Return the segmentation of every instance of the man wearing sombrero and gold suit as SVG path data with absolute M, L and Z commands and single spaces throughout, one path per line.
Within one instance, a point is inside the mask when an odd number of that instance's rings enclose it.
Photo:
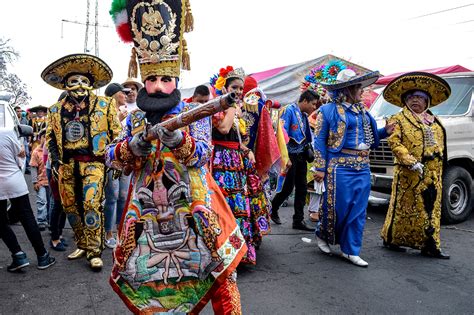
M 85 54 L 73 54 L 61 58 L 45 68 L 41 75 L 44 81 L 55 88 L 68 91 L 68 95 L 49 108 L 47 132 L 47 143 L 53 172 L 58 178 L 61 201 L 75 235 L 76 249 L 67 259 L 76 259 L 86 255 L 92 269 L 99 271 L 102 267 L 101 253 L 104 247 L 104 219 L 102 207 L 105 175 L 105 148 L 120 132 L 121 126 L 116 113 L 115 101 L 110 98 L 97 96 L 91 92 L 106 85 L 111 80 L 112 72 L 106 63 L 97 57 Z
M 31 139 L 30 146 L 30 151 L 32 152 L 40 142 L 38 138 L 38 134 L 42 129 L 46 128 L 47 118 L 46 114 L 48 109 L 47 107 L 41 105 L 30 108 L 29 111 L 31 113 L 35 113 L 35 117 L 31 119 L 30 123 L 33 129 L 33 135 Z
M 111 13 L 123 40 L 134 44 L 133 50 L 139 62 L 139 69 L 144 87 L 138 93 L 137 102 L 138 110 L 128 115 L 124 132 L 108 149 L 107 162 L 112 167 L 131 171 L 131 186 L 118 233 L 118 243 L 114 251 L 114 264 L 109 282 L 131 311 L 137 314 L 166 313 L 197 314 L 211 298 L 215 314 L 240 314 L 240 297 L 235 278 L 235 269 L 246 252 L 247 247 L 223 194 L 209 172 L 208 165 L 212 152 L 210 117 L 187 123 L 182 129 L 171 131 L 163 127 L 156 129 L 159 123 L 194 108 L 200 104 L 183 102 L 177 84 L 181 67 L 189 69 L 189 61 L 183 34 L 192 28 L 189 0 L 117 0 L 112 3 Z M 147 122 L 155 126 L 148 132 L 144 128 Z
M 390 204 L 381 233 L 386 248 L 397 251 L 405 251 L 405 246 L 421 250 L 421 255 L 448 260 L 449 256 L 440 250 L 440 228 L 443 169 L 447 168 L 446 132 L 439 119 L 431 113 L 430 108 L 438 105 L 449 98 L 451 91 L 449 84 L 441 78 L 432 74 L 420 72 L 413 72 L 402 75 L 390 82 L 384 90 L 383 97 L 389 102 L 403 109 L 389 120 L 395 123 L 395 130 L 388 140 L 395 158 L 394 174 Z

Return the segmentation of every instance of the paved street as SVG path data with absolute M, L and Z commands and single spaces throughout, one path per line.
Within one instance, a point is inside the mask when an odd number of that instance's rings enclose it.
M 474 215 L 465 223 L 454 226 L 443 226 L 441 233 L 443 247 L 451 256 L 451 260 L 437 260 L 420 256 L 418 251 L 403 253 L 390 252 L 382 248 L 379 231 L 384 219 L 385 208 L 369 209 L 363 248 L 361 255 L 371 265 L 366 269 L 356 267 L 335 256 L 329 257 L 318 252 L 312 233 L 299 233 L 291 228 L 292 208 L 282 208 L 279 215 L 286 221 L 280 226 L 273 226 L 272 234 L 265 238 L 257 257 L 258 266 L 240 269 L 238 282 L 241 293 L 244 314 L 314 314 L 318 313 L 423 314 L 474 314 L 474 302 L 472 298 L 474 290 Z M 0 242 L 0 314 L 122 314 L 128 311 L 108 284 L 108 272 L 111 267 L 111 249 L 104 252 L 105 269 L 99 273 L 91 272 L 85 260 L 69 261 L 65 258 L 70 251 L 52 254 L 58 259 L 57 264 L 45 271 L 37 270 L 34 252 L 28 242 L 21 226 L 14 226 L 15 231 L 32 264 L 21 274 L 9 274 L 5 268 L 10 262 L 9 253 L 3 242 Z M 68 240 L 72 240 L 72 230 L 68 229 L 64 233 Z M 45 242 L 49 241 L 49 233 L 45 231 L 42 236 Z M 213 314 L 209 305 L 202 313 Z M 302 236 L 311 239 L 311 243 L 302 241 Z

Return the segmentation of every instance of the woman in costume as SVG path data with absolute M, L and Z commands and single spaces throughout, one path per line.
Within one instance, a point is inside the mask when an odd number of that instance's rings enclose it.
M 223 113 L 216 114 L 213 119 L 212 137 L 214 146 L 213 157 L 211 163 L 213 177 L 223 192 L 247 243 L 248 251 L 242 262 L 249 264 L 256 264 L 256 249 L 261 244 L 262 235 L 268 233 L 269 227 L 268 220 L 269 216 L 268 209 L 268 204 L 263 192 L 262 184 L 256 173 L 254 165 L 255 161 L 254 153 L 245 144 L 248 138 L 245 122 L 242 118 L 242 112 L 239 103 L 236 108 L 230 108 Z M 211 78 L 211 85 L 217 95 L 234 91 L 242 101 L 245 75 L 241 68 L 235 69 L 229 66 L 220 70 L 219 74 Z
M 414 72 L 402 75 L 395 79 L 385 87 L 383 96 L 389 102 L 397 106 L 402 107 L 402 111 L 393 116 L 390 120 L 395 123 L 394 133 L 387 139 L 395 158 L 394 177 L 392 185 L 391 201 L 381 233 L 386 248 L 397 251 L 406 251 L 400 245 L 421 250 L 422 255 L 449 260 L 449 255 L 444 254 L 440 248 L 440 227 L 443 169 L 447 166 L 446 139 L 446 132 L 438 118 L 432 114 L 429 108 L 436 106 L 450 97 L 451 89 L 447 82 L 438 76 L 421 72 Z
M 321 70 L 323 74 L 321 84 L 331 95 L 332 101 L 322 106 L 317 117 L 314 142 L 316 171 L 314 176 L 316 181 L 320 182 L 324 179 L 326 190 L 320 216 L 320 224 L 317 233 L 317 243 L 320 250 L 325 253 L 332 253 L 329 244 L 339 244 L 342 252 L 342 256 L 354 264 L 361 267 L 367 267 L 368 263 L 358 256 L 361 248 L 370 188 L 369 150 L 378 146 L 380 139 L 386 137 L 391 131 L 392 127 L 388 125 L 383 128 L 377 129 L 375 120 L 366 110 L 361 101 L 363 88 L 375 82 L 379 76 L 378 72 L 371 72 L 354 64 L 338 59 L 329 61 Z

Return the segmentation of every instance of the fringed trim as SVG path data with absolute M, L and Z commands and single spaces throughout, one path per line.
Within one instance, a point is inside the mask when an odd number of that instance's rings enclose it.
M 133 78 L 137 78 L 138 72 L 137 58 L 137 54 L 135 49 L 136 48 L 132 47 L 130 60 L 129 63 L 128 73 L 128 77 Z
M 185 17 L 185 32 L 189 32 L 193 31 L 194 23 L 194 21 L 192 13 L 190 4 L 190 0 L 186 0 L 185 3 L 186 8 Z
M 183 49 L 182 56 L 182 69 L 186 70 L 190 70 L 190 58 L 189 53 L 187 47 L 187 43 L 185 39 L 183 37 L 182 44 Z

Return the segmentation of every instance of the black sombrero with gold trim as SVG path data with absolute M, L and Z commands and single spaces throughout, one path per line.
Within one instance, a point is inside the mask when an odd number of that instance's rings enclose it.
M 44 69 L 41 75 L 42 78 L 45 82 L 54 87 L 62 90 L 66 90 L 64 82 L 70 74 L 82 74 L 87 75 L 93 79 L 91 83 L 94 89 L 100 88 L 106 85 L 111 81 L 113 74 L 109 66 L 101 59 L 95 56 L 87 54 L 72 54 L 61 58 L 52 63 Z
M 383 96 L 386 101 L 392 104 L 400 107 L 404 107 L 403 97 L 410 91 L 418 90 L 429 94 L 431 99 L 430 103 L 430 107 L 438 105 L 448 99 L 451 93 L 451 89 L 448 83 L 440 77 L 426 72 L 411 72 L 399 76 L 389 83 L 384 90 Z
M 48 111 L 48 107 L 41 105 L 37 105 L 39 106 L 32 107 L 27 110 L 30 112 L 37 112 L 41 111 L 46 112 Z

